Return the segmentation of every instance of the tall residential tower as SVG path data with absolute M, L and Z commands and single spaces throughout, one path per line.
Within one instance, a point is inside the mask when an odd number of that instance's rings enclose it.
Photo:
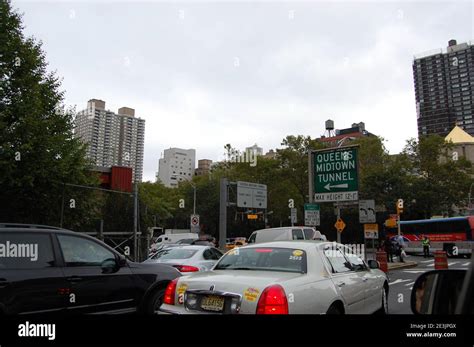
M 75 135 L 88 145 L 87 155 L 94 161 L 95 165 L 102 167 L 120 166 L 131 167 L 133 172 L 133 180 L 137 182 L 141 182 L 143 170 L 145 120 L 135 117 L 135 112 L 133 108 L 123 107 L 119 109 L 117 113 L 105 109 L 105 102 L 101 100 L 93 99 L 88 100 L 87 109 L 82 111 L 77 114 L 75 122 Z
M 432 51 L 414 57 L 413 68 L 418 124 L 418 132 L 419 136 L 435 134 L 446 136 L 456 124 L 470 134 L 474 136 L 473 112 L 474 90 L 474 46 L 470 43 L 457 44 L 456 40 L 450 40 L 446 52 L 440 50 Z

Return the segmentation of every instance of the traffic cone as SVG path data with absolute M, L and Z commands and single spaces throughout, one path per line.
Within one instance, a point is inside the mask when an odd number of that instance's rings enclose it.
M 376 259 L 379 263 L 380 267 L 380 270 L 384 271 L 386 273 L 388 272 L 387 257 L 387 253 L 384 251 L 377 251 L 376 254 Z
M 447 255 L 445 251 L 435 251 L 434 254 L 435 263 L 434 264 L 436 270 L 441 269 L 448 269 Z

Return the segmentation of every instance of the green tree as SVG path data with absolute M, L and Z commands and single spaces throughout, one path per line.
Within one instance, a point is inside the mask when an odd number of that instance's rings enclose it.
M 455 208 L 461 208 L 465 206 L 467 202 L 467 193 L 472 182 L 472 164 L 465 157 L 461 156 L 454 161 L 452 154 L 454 144 L 446 142 L 441 136 L 435 135 L 430 135 L 420 138 L 420 140 L 412 139 L 408 140 L 402 155 L 406 157 L 407 167 L 410 171 L 409 190 L 406 195 L 412 197 L 408 201 L 418 212 L 422 218 L 429 218 L 434 215 L 453 215 L 455 213 Z
M 59 90 L 61 80 L 53 73 L 47 71 L 46 58 L 40 43 L 31 37 L 24 37 L 22 30 L 21 16 L 13 10 L 9 1 L 0 1 L 0 8 L 0 173 L 0 188 L 2 192 L 0 196 L 0 220 L 14 222 L 27 222 L 51 224 L 55 225 L 59 223 L 63 187 L 62 182 L 90 185 L 97 183 L 97 178 L 90 175 L 87 170 L 89 164 L 85 157 L 85 147 L 73 135 L 72 110 L 63 108 L 64 92 Z M 74 200 L 74 204 L 68 204 L 67 225 L 71 227 L 93 223 L 96 198 L 94 192 L 67 189 L 66 202 Z M 75 205 L 74 210 L 69 207 Z

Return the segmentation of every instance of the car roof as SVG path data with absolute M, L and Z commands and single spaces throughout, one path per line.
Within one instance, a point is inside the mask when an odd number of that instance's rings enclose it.
M 192 249 L 199 250 L 204 248 L 208 248 L 211 246 L 205 245 L 192 245 L 182 244 L 178 244 L 171 248 L 176 249 L 176 248 L 187 249 Z
M 283 230 L 299 228 L 303 228 L 314 229 L 313 227 L 303 226 L 285 226 L 287 227 L 282 227 L 268 228 L 260 229 L 253 231 L 266 231 L 279 230 Z
M 242 247 L 242 249 L 247 248 L 273 247 L 277 247 L 286 248 L 297 249 L 295 248 L 306 250 L 314 248 L 315 245 L 322 245 L 327 244 L 332 246 L 333 242 L 322 241 L 318 240 L 296 240 L 294 241 L 275 241 L 259 243 L 251 244 Z
M 77 235 L 78 233 L 71 230 L 58 227 L 44 225 L 32 224 L 8 223 L 0 223 L 0 231 L 6 232 L 7 231 L 12 232 L 20 231 L 35 232 L 43 232 L 45 231 L 58 233 L 75 234 Z M 84 234 L 83 232 L 79 234 Z

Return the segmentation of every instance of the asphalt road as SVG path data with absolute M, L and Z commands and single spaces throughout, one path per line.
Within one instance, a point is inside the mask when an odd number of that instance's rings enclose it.
M 407 260 L 415 261 L 419 264 L 415 267 L 395 270 L 391 270 L 388 275 L 390 281 L 389 298 L 388 302 L 389 306 L 389 314 L 412 314 L 410 305 L 411 291 L 415 280 L 423 273 L 434 269 L 434 258 L 423 258 L 423 256 L 408 256 Z M 464 258 L 448 258 L 448 269 L 463 269 L 467 270 L 471 260 Z

